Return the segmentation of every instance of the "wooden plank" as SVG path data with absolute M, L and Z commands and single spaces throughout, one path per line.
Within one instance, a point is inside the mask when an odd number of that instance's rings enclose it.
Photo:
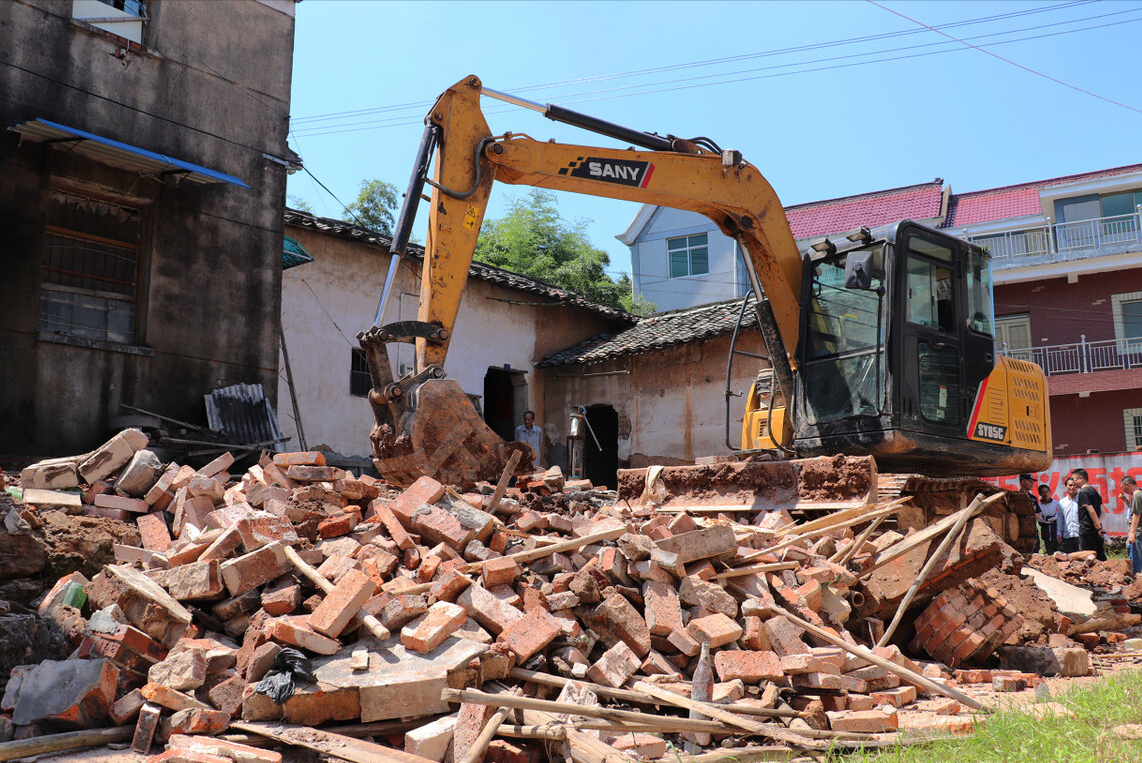
M 522 454 L 520 450 L 514 450 L 512 453 L 501 475 L 491 499 L 488 504 L 487 513 L 494 514 L 506 491 L 509 482 L 520 459 Z
M 778 724 L 766 723 L 756 721 L 736 715 L 713 703 L 703 702 L 679 695 L 644 681 L 637 681 L 633 687 L 665 703 L 691 710 L 695 710 L 710 718 L 752 733 L 765 736 L 801 749 L 824 749 L 825 745 L 819 742 L 800 735 Z
M 134 735 L 135 727 L 131 725 L 99 729 L 84 730 L 39 736 L 28 739 L 0 743 L 0 761 L 10 761 L 35 755 L 100 746 L 108 744 L 130 741 Z
M 306 726 L 278 723 L 235 721 L 230 724 L 231 728 L 272 739 L 281 743 L 300 747 L 353 763 L 433 763 L 429 759 L 399 750 Z
M 770 607 L 775 612 L 784 616 L 801 627 L 851 654 L 896 674 L 912 683 L 933 693 L 937 693 L 954 699 L 975 710 L 983 710 L 983 706 L 973 698 L 954 689 L 934 681 L 920 674 L 898 665 L 876 655 L 868 648 L 852 645 L 825 629 L 819 627 L 775 604 Z

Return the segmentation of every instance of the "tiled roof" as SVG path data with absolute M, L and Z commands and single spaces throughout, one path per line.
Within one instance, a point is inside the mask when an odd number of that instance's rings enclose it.
M 615 332 L 598 334 L 573 346 L 546 356 L 536 364 L 537 368 L 596 362 L 625 355 L 640 354 L 732 332 L 741 309 L 741 300 L 726 301 L 666 312 L 643 317 L 632 327 Z M 743 321 L 743 327 L 755 325 L 756 320 L 751 297 Z
M 801 239 L 838 233 L 862 226 L 874 227 L 904 219 L 925 220 L 940 217 L 942 212 L 943 180 L 937 177 L 933 182 L 786 207 L 785 211 L 795 238 Z
M 514 273 L 483 263 L 472 262 L 469 271 L 470 276 L 491 283 L 551 299 L 558 303 L 569 305 L 618 319 L 634 322 L 635 317 L 621 310 L 590 301 L 574 293 L 544 282 Z M 318 217 L 309 213 L 288 208 L 284 211 L 286 224 L 307 228 L 345 239 L 359 241 L 381 248 L 387 253 L 392 239 L 361 226 L 330 218 Z M 409 244 L 408 254 L 419 259 L 423 258 L 424 250 L 421 245 Z
M 1042 180 L 1027 183 L 952 195 L 945 227 L 956 227 L 1033 215 L 1041 215 L 1040 190 L 1053 186 L 1098 179 L 1142 171 L 1142 163 L 1120 167 Z

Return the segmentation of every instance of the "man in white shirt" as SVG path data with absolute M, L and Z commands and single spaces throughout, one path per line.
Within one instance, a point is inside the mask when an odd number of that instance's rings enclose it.
M 1044 553 L 1052 554 L 1059 549 L 1057 537 L 1057 520 L 1059 508 L 1059 501 L 1054 500 L 1049 486 L 1041 483 L 1038 487 L 1039 497 L 1036 504 L 1036 516 L 1041 537 L 1043 541 Z
M 1080 550 L 1080 532 L 1078 516 L 1079 507 L 1076 499 L 1079 491 L 1079 487 L 1076 481 L 1069 477 L 1065 481 L 1066 494 L 1059 499 L 1058 520 L 1058 533 L 1062 551 L 1072 553 Z
M 523 419 L 524 423 L 516 427 L 515 434 L 516 441 L 526 442 L 532 446 L 536 455 L 531 467 L 538 469 L 540 467 L 541 444 L 542 436 L 542 429 L 534 425 L 535 415 L 533 411 L 529 410 L 524 413 Z

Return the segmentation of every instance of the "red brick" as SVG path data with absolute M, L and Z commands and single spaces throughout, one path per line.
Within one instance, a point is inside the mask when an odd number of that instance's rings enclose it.
M 166 589 L 176 600 L 184 601 L 216 598 L 223 593 L 224 587 L 220 571 L 220 563 L 216 561 L 197 561 L 177 566 L 171 569 L 152 573 L 152 578 Z
M 145 501 L 109 493 L 104 493 L 96 495 L 93 502 L 95 507 L 116 510 L 128 511 L 137 514 L 145 514 L 150 511 L 150 507 Z
M 222 563 L 221 572 L 223 580 L 231 595 L 236 595 L 261 585 L 280 576 L 292 568 L 281 545 L 275 542 L 235 559 Z
M 677 593 L 671 585 L 665 583 L 653 581 L 647 581 L 643 586 L 643 595 L 645 606 L 645 620 L 651 634 L 656 635 L 667 636 L 672 632 L 683 627 L 682 620 L 681 607 Z
M 168 738 L 172 734 L 189 734 L 218 735 L 225 731 L 229 725 L 231 718 L 228 713 L 214 709 L 189 709 L 175 712 L 169 719 L 164 720 L 161 724 L 163 737 Z
M 405 522 L 406 526 L 411 526 L 413 516 L 421 506 L 434 504 L 446 494 L 446 488 L 441 483 L 427 476 L 423 476 L 405 490 L 392 504 L 392 511 Z
M 438 600 L 455 602 L 461 594 L 472 582 L 454 569 L 449 569 L 440 574 L 429 592 Z
M 148 703 L 144 703 L 139 711 L 139 715 L 132 741 L 131 749 L 142 754 L 149 754 L 160 718 L 161 710 L 159 706 Z
M 152 666 L 148 673 L 148 681 L 180 691 L 196 689 L 205 683 L 206 675 L 206 662 L 204 649 L 184 649 L 171 654 L 164 660 Z
M 597 628 L 606 633 L 610 633 L 613 638 L 622 639 L 640 658 L 645 656 L 650 650 L 650 631 L 645 620 L 627 599 L 622 594 L 614 594 L 599 604 L 593 613 Z
M 690 621 L 688 628 L 689 635 L 699 643 L 708 642 L 712 649 L 725 645 L 737 640 L 743 634 L 744 630 L 736 621 L 719 612 L 705 617 L 696 618 Z
M 617 688 L 622 686 L 641 666 L 641 661 L 635 654 L 624 642 L 620 641 L 605 652 L 588 670 L 588 677 L 594 682 Z
M 144 548 L 151 551 L 161 553 L 170 548 L 172 542 L 163 513 L 141 514 L 136 520 L 142 542 Z
M 318 632 L 310 625 L 309 616 L 285 616 L 267 619 L 263 627 L 266 635 L 270 638 L 320 654 L 328 655 L 336 653 L 340 647 L 339 642 Z
M 521 619 L 510 625 L 499 635 L 499 640 L 505 643 L 516 656 L 521 664 L 548 646 L 562 631 L 559 621 L 544 610 L 540 608 L 531 611 Z
M 401 634 L 401 643 L 407 648 L 423 654 L 429 653 L 463 625 L 467 617 L 462 607 L 448 602 L 437 602 L 431 606 L 423 616 L 402 629 Z
M 298 584 L 290 584 L 275 590 L 262 593 L 261 598 L 261 606 L 270 616 L 278 616 L 290 614 L 297 610 L 301 603 L 301 590 Z
M 168 741 L 168 749 L 172 751 L 187 751 L 215 755 L 239 763 L 282 763 L 282 754 L 276 751 L 257 748 L 215 737 L 194 736 L 173 733 Z
M 499 585 L 510 585 L 515 583 L 520 571 L 519 566 L 514 559 L 503 557 L 485 562 L 481 570 L 482 580 L 484 587 L 489 589 Z
M 719 680 L 728 681 L 739 679 L 748 684 L 755 684 L 761 681 L 775 681 L 781 679 L 784 675 L 778 656 L 770 651 L 745 651 L 721 650 L 714 654 L 714 664 Z
M 829 714 L 830 727 L 835 731 L 843 731 L 861 733 L 882 733 L 895 730 L 899 727 L 896 712 L 890 714 L 874 710 L 863 711 Z
M 318 532 L 321 537 L 326 538 L 340 537 L 346 535 L 355 527 L 354 514 L 347 512 L 340 515 L 328 517 L 318 524 Z
M 114 702 L 108 709 L 108 714 L 113 723 L 117 725 L 124 725 L 133 718 L 135 718 L 146 701 L 139 689 L 133 689 Z
M 326 462 L 324 455 L 319 451 L 309 451 L 307 452 L 300 452 L 278 453 L 273 456 L 273 464 L 279 467 L 287 467 L 295 465 L 312 466 L 324 466 Z
M 498 635 L 513 623 L 525 617 L 523 612 L 501 600 L 482 586 L 478 585 L 470 585 L 457 597 L 457 603 L 465 609 L 466 613 L 494 635 Z
M 456 550 L 462 552 L 465 548 L 476 536 L 476 530 L 465 527 L 455 515 L 441 508 L 425 504 L 419 507 L 412 516 L 412 528 L 433 543 L 443 543 Z
M 299 542 L 299 538 L 291 521 L 285 517 L 271 516 L 246 517 L 238 521 L 236 526 L 242 542 L 247 551 L 253 551 L 274 541 L 278 541 L 285 545 L 292 545 Z
M 330 593 L 326 595 L 321 604 L 311 615 L 309 621 L 311 627 L 318 632 L 335 639 L 374 593 L 376 585 L 364 574 L 356 570 L 350 570 L 341 579 Z

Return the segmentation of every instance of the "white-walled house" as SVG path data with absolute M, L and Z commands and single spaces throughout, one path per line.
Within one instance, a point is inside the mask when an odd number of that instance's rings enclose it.
M 285 214 L 287 234 L 298 241 L 314 261 L 283 272 L 281 320 L 305 443 L 310 449 L 320 445 L 367 466 L 373 415 L 366 396 L 371 382 L 355 334 L 372 327 L 389 264 L 388 239 L 356 225 L 288 209 Z M 543 410 L 543 381 L 535 378 L 534 361 L 597 333 L 631 325 L 634 317 L 541 282 L 475 262 L 464 292 L 444 370 L 471 396 L 493 429 L 509 439 L 526 409 Z M 417 319 L 422 250 L 414 246 L 403 260 L 382 323 Z M 293 436 L 291 447 L 301 446 L 284 356 L 276 406 L 283 435 Z M 389 346 L 395 374 L 407 371 L 413 363 L 412 345 L 393 344 Z
M 701 214 L 653 205 L 643 205 L 625 232 L 615 237 L 631 249 L 634 293 L 655 305 L 658 313 L 744 297 L 749 289 L 749 282 L 737 244 L 719 230 L 713 222 Z M 861 225 L 873 227 L 906 218 L 937 227 L 946 217 L 949 191 L 938 177 L 933 182 L 784 207 L 799 248 L 806 249 L 813 238 L 853 229 Z

